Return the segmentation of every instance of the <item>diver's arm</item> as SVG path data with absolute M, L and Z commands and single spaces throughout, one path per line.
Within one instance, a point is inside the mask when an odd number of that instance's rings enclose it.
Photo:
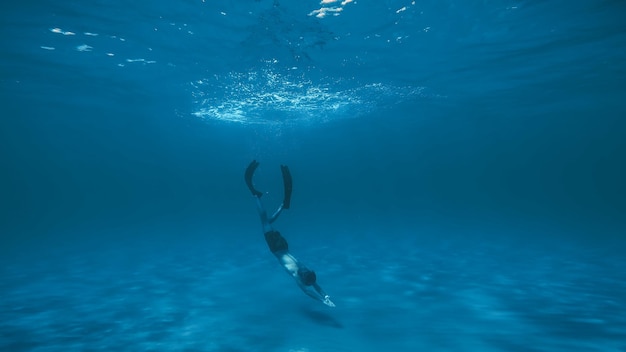
M 298 285 L 303 291 L 306 294 L 314 299 L 319 301 L 330 307 L 335 307 L 335 304 L 330 300 L 330 296 L 326 294 L 322 288 L 316 283 L 310 286 L 306 286 L 298 281 Z
M 322 303 L 323 303 L 331 307 L 335 307 L 335 305 L 330 299 L 330 297 L 316 282 L 313 286 L 317 293 L 322 297 L 323 297 Z
M 303 292 L 312 298 L 321 302 L 331 307 L 335 307 L 335 304 L 331 301 L 329 297 L 321 287 L 317 283 L 313 283 L 312 285 L 308 286 L 303 283 L 301 279 L 298 275 L 299 268 L 299 264 L 297 260 L 294 256 L 287 252 L 281 253 L 275 253 L 276 257 L 287 272 L 291 276 L 296 280 L 296 282 Z

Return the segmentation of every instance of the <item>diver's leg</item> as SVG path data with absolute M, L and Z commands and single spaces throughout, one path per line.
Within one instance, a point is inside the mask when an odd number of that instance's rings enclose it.
M 274 223 L 278 217 L 281 213 L 283 209 L 284 208 L 282 204 L 278 207 L 278 208 L 268 220 L 270 224 Z
M 292 190 L 292 178 L 289 170 L 286 165 L 281 165 L 281 170 L 283 178 L 284 190 L 284 198 L 282 203 L 279 207 L 269 219 L 270 224 L 274 222 L 278 217 L 281 213 L 283 209 L 289 209 L 290 205 L 290 201 Z
M 247 186 L 255 198 L 258 212 L 260 217 L 264 233 L 265 232 L 272 231 L 271 223 L 267 216 L 267 213 L 260 199 L 263 193 L 255 189 L 253 183 L 253 176 L 255 171 L 259 164 L 256 160 L 253 160 L 248 166 L 245 171 L 244 178 Z
M 267 216 L 267 212 L 263 206 L 260 197 L 255 197 L 258 212 L 260 217 L 263 230 L 264 233 L 271 231 L 273 231 L 273 227 L 271 226 L 271 222 L 268 218 Z

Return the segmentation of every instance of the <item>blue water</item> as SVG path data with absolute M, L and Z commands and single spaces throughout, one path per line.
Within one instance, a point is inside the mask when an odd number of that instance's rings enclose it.
M 626 351 L 626 21 L 623 1 L 349 1 L 321 4 L 316 1 L 37 1 L 2 2 L 0 16 L 0 351 Z M 338 306 L 330 308 L 305 296 L 268 251 L 243 173 L 252 158 L 261 162 L 254 179 L 268 207 L 277 207 L 283 198 L 279 164 L 289 164 L 294 180 L 293 202 L 274 225 L 287 238 L 292 253 L 317 272 L 318 281 Z

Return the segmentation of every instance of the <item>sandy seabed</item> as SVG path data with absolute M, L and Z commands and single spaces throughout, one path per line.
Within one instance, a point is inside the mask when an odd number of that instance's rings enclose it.
M 572 246 L 560 249 L 505 243 L 445 240 L 422 243 L 412 240 L 390 246 L 369 241 L 336 243 L 326 246 L 297 251 L 295 255 L 317 271 L 319 283 L 331 296 L 337 307 L 329 308 L 305 296 L 261 244 L 236 250 L 199 242 L 179 246 L 127 243 L 78 247 L 71 250 L 39 250 L 37 255 L 25 255 L 1 261 L 0 351 L 270 351 L 300 352 L 339 351 L 626 351 L 626 259 Z

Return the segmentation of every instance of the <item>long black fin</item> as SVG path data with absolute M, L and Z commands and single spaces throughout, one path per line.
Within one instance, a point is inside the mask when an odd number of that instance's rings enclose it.
M 292 177 L 290 172 L 287 166 L 285 165 L 281 165 L 281 170 L 283 178 L 284 188 L 284 192 L 283 209 L 289 209 L 292 190 Z
M 256 169 L 259 165 L 259 161 L 253 160 L 248 166 L 245 172 L 245 181 L 247 186 L 254 196 L 258 197 L 262 197 L 263 193 L 255 189 L 252 181 L 253 175 Z

